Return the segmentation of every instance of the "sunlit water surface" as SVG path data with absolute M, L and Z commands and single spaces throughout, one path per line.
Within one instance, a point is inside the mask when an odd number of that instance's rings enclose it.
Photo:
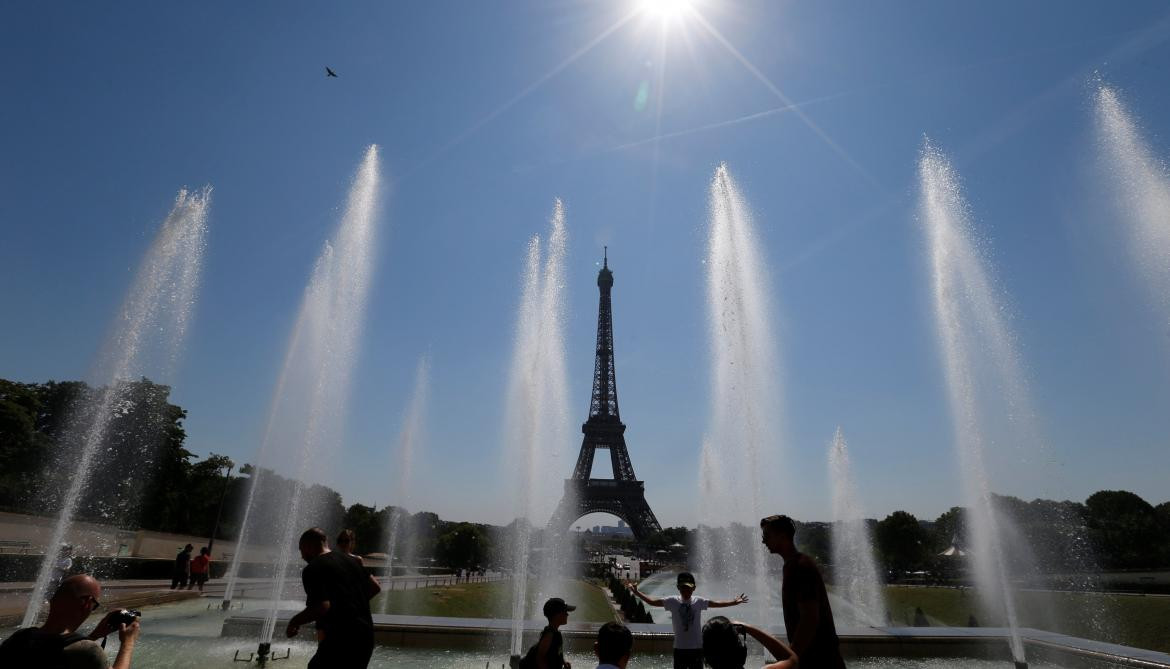
M 219 637 L 227 613 L 216 609 L 219 599 L 205 598 L 143 608 L 143 631 L 133 656 L 133 666 L 167 669 L 207 669 L 211 667 L 246 667 L 255 665 L 231 660 L 238 650 L 244 657 L 256 649 L 255 637 Z M 506 667 L 507 659 L 502 651 L 488 648 L 482 649 L 403 648 L 386 646 L 376 647 L 369 666 L 373 668 L 408 667 L 424 669 Z M 1002 669 L 1006 663 L 961 658 L 954 659 L 864 658 L 850 661 L 849 667 L 892 669 Z M 273 643 L 273 651 L 282 655 L 291 648 L 291 658 L 269 665 L 282 669 L 306 668 L 315 648 L 315 643 L 307 640 L 286 641 L 278 637 Z M 666 669 L 672 666 L 672 659 L 667 654 L 638 654 L 635 646 L 635 655 L 629 666 L 633 668 Z M 589 669 L 597 664 L 591 653 L 570 653 L 565 656 L 574 667 Z M 243 600 L 243 610 L 264 611 L 271 604 L 270 600 Z M 753 644 L 746 666 L 759 666 L 764 660 L 760 646 Z M 107 650 L 112 661 L 118 646 L 116 637 L 111 637 Z M 298 608 L 300 601 L 281 602 L 281 610 Z M 6 637 L 14 630 L 0 630 L 0 637 Z M 1031 665 L 1036 669 L 1050 669 L 1050 665 Z M 241 609 L 236 608 L 229 615 L 239 615 Z

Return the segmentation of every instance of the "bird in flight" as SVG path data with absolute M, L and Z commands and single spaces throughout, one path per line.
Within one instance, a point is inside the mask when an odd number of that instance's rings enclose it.
M 338 77 L 338 76 L 332 69 L 327 66 L 326 67 L 326 76 L 329 77 Z

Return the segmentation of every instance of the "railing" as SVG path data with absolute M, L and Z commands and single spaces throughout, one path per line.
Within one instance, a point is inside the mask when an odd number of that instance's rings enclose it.
M 31 542 L 27 541 L 5 540 L 0 542 L 0 553 L 9 548 L 18 549 L 24 554 L 28 554 L 31 547 Z
M 414 577 L 396 577 L 389 579 L 378 579 L 384 590 L 407 590 L 472 583 L 483 583 L 501 580 L 505 577 L 500 574 L 486 574 L 482 575 L 474 574 L 459 576 L 455 574 L 445 574 L 441 575 L 425 575 Z

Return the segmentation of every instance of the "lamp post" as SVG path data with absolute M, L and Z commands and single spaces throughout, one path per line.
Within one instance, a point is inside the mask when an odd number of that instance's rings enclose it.
M 218 531 L 218 527 L 220 523 L 224 503 L 231 479 L 231 472 L 235 464 L 228 459 L 225 469 L 224 477 L 225 481 L 218 507 L 216 518 L 208 543 L 208 557 L 211 557 L 214 541 Z

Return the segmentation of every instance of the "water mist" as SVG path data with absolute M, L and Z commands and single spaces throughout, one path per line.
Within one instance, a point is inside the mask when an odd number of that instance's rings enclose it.
M 171 373 L 191 321 L 198 287 L 206 238 L 210 191 L 209 186 L 197 192 L 180 191 L 170 212 L 145 255 L 134 282 L 128 292 L 96 368 L 105 385 L 83 406 L 72 406 L 61 444 L 78 445 L 60 459 L 73 465 L 73 472 L 63 496 L 55 505 L 59 512 L 21 626 L 34 626 L 46 598 L 51 595 L 47 590 L 54 573 L 58 547 L 64 543 L 72 527 L 79 503 L 92 485 L 90 478 L 96 466 L 106 455 L 104 446 L 111 423 L 124 394 L 132 388 L 130 379 L 143 376 L 148 372 L 165 377 Z M 128 477 L 149 477 L 149 456 L 144 453 L 141 471 L 126 472 Z
M 423 437 L 430 378 L 430 359 L 425 355 L 419 360 L 416 370 L 413 393 L 398 436 L 397 492 L 401 508 L 390 511 L 385 530 L 387 539 L 385 549 L 388 565 L 387 576 L 392 578 L 395 554 L 399 552 L 405 557 L 414 553 L 413 534 L 403 523 L 409 520 L 408 510 L 413 504 L 413 493 L 411 482 L 415 452 Z M 388 613 L 391 598 L 383 597 L 383 613 Z
M 514 480 L 515 536 L 512 543 L 513 587 L 511 595 L 512 623 L 510 653 L 515 656 L 521 651 L 523 622 L 533 598 L 528 591 L 533 525 L 546 521 L 547 500 L 560 496 L 559 486 L 551 485 L 563 480 L 564 473 L 553 469 L 559 465 L 557 453 L 569 444 L 566 369 L 564 349 L 564 263 L 568 241 L 563 204 L 557 199 L 551 219 L 547 251 L 542 255 L 540 239 L 536 237 L 529 241 L 516 324 L 504 429 L 506 466 Z M 547 575 L 553 547 L 546 543 L 543 563 L 539 565 L 542 577 Z
M 706 265 L 709 345 L 710 349 L 710 417 L 700 462 L 700 500 L 698 564 L 706 593 L 732 596 L 744 591 L 756 595 L 749 606 L 761 620 L 768 603 L 763 593 L 768 592 L 766 554 L 759 544 L 758 519 L 764 516 L 759 472 L 765 456 L 778 447 L 780 396 L 780 371 L 775 349 L 769 289 L 770 283 L 762 250 L 749 209 L 724 163 L 718 167 L 710 185 L 708 247 Z
M 928 239 L 936 328 L 944 369 L 967 505 L 970 510 L 971 551 L 979 591 L 991 611 L 1003 611 L 1010 630 L 1010 646 L 1016 663 L 1025 661 L 1016 608 L 1005 567 L 1003 535 L 999 526 L 1005 520 L 995 512 L 986 464 L 987 449 L 992 443 L 985 426 L 1013 414 L 1027 415 L 1023 379 L 1004 313 L 973 232 L 957 175 L 945 156 L 927 142 L 919 164 L 921 196 L 920 217 Z
M 884 595 L 884 581 L 879 578 L 875 563 L 872 533 L 864 518 L 864 511 L 859 502 L 847 445 L 842 430 L 839 426 L 829 449 L 829 466 L 833 505 L 833 521 L 831 538 L 834 580 L 839 594 L 854 605 L 870 625 L 886 625 L 888 619 Z

